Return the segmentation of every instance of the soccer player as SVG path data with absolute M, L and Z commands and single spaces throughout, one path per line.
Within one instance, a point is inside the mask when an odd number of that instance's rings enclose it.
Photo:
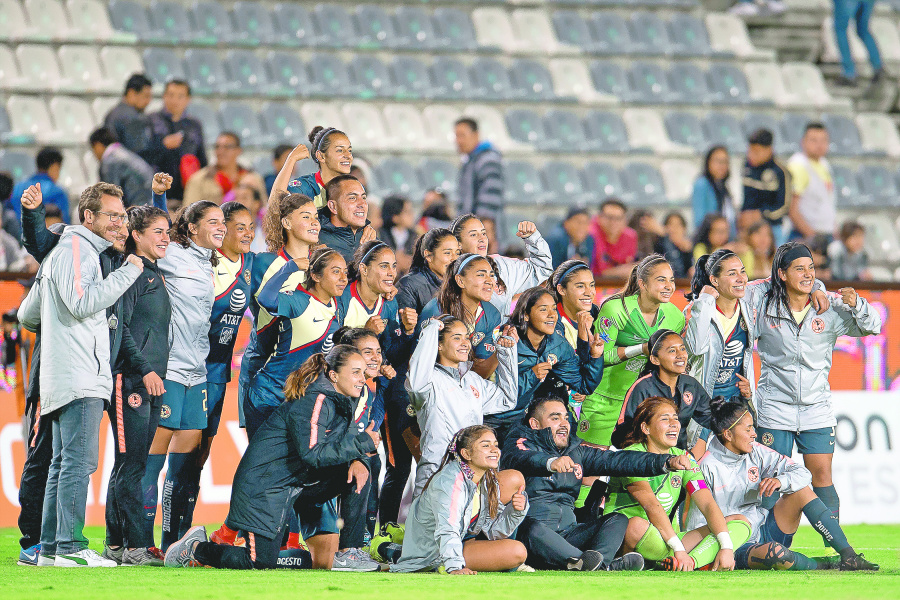
M 745 543 L 739 544 L 735 556 L 736 567 L 742 569 L 806 570 L 837 568 L 844 570 L 878 570 L 879 566 L 868 561 L 851 547 L 836 517 L 810 487 L 813 477 L 809 470 L 771 449 L 756 442 L 757 436 L 749 406 L 745 401 L 731 402 L 718 398 L 712 404 L 713 433 L 708 451 L 700 462 L 703 476 L 724 514 L 738 517 L 750 523 L 753 532 Z M 803 514 L 827 544 L 841 556 L 838 563 L 828 558 L 816 560 L 789 549 L 799 525 Z M 693 504 L 687 512 L 688 526 L 692 528 L 704 525 L 709 520 L 698 512 L 699 505 Z M 780 492 L 780 497 L 770 510 L 764 504 L 764 500 Z
M 304 144 L 300 144 L 292 151 L 278 175 L 273 189 L 284 189 L 291 193 L 299 193 L 314 199 L 317 208 L 325 207 L 327 200 L 326 186 L 333 179 L 341 175 L 350 175 L 353 159 L 352 147 L 348 136 L 343 132 L 333 127 L 316 126 L 310 132 L 308 137 L 312 150 L 311 154 Z M 317 172 L 291 180 L 295 164 L 305 158 L 311 158 L 320 167 Z M 286 179 L 282 184 L 281 179 Z
M 414 249 L 410 271 L 399 280 L 396 286 L 398 291 L 396 298 L 400 308 L 409 307 L 420 313 L 433 298 L 440 287 L 449 267 L 460 255 L 459 242 L 449 229 L 437 228 L 429 231 L 417 239 Z
M 368 471 L 361 460 L 374 452 L 381 438 L 372 425 L 361 433 L 353 424 L 353 409 L 365 386 L 366 363 L 358 351 L 349 345 L 334 346 L 327 354 L 314 354 L 286 379 L 284 391 L 286 401 L 279 405 L 250 441 L 236 471 L 226 524 L 232 529 L 246 532 L 247 546 L 222 545 L 207 541 L 203 526 L 193 528 L 166 553 L 166 566 L 176 567 L 205 566 L 236 569 L 269 569 L 277 566 L 285 517 L 299 497 L 324 503 L 350 487 L 360 491 L 368 479 Z
M 712 564 L 712 570 L 732 570 L 735 564 L 734 547 L 739 546 L 750 537 L 750 527 L 745 518 L 735 518 L 727 523 L 713 496 L 696 462 L 686 451 L 676 447 L 681 427 L 677 406 L 669 398 L 656 397 L 646 399 L 636 410 L 632 430 L 625 441 L 625 450 L 643 451 L 670 456 L 688 456 L 690 467 L 653 477 L 619 477 L 612 480 L 610 486 L 611 492 L 607 510 L 625 515 L 629 520 L 622 551 L 638 551 L 645 559 L 660 562 L 665 570 L 690 571 Z M 670 519 L 678 503 L 682 489 L 690 496 L 691 506 L 703 514 L 709 526 L 695 527 L 685 533 L 677 534 Z
M 671 267 L 662 255 L 652 254 L 635 265 L 623 290 L 604 300 L 594 324 L 595 330 L 609 338 L 611 343 L 606 344 L 604 355 L 604 377 L 600 384 L 583 402 L 578 434 L 587 442 L 600 445 L 608 445 L 626 394 L 645 364 L 649 353 L 648 339 L 660 327 L 680 332 L 684 325 L 684 316 L 670 301 L 675 289 L 675 281 Z
M 417 465 L 415 495 L 420 494 L 429 477 L 437 470 L 444 452 L 454 433 L 463 428 L 483 423 L 484 415 L 505 411 L 514 407 L 518 399 L 517 334 L 514 328 L 507 326 L 498 341 L 499 364 L 497 371 L 496 384 L 484 379 L 472 370 L 469 358 L 472 347 L 466 325 L 454 316 L 444 315 L 423 323 L 419 342 L 410 361 L 409 376 L 406 384 L 411 404 L 414 408 L 421 432 L 421 458 Z
M 491 572 L 512 570 L 521 567 L 527 558 L 523 543 L 509 538 L 521 523 L 528 509 L 524 478 L 516 471 L 499 471 L 501 451 L 491 428 L 484 425 L 475 425 L 464 428 L 453 435 L 437 470 L 427 480 L 421 495 L 414 499 L 409 512 L 401 557 L 390 569 L 395 572 L 411 572 L 435 570 L 453 575 L 474 575 L 480 571 Z

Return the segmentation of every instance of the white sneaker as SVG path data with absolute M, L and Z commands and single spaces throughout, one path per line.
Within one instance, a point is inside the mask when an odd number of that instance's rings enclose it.
M 730 14 L 741 17 L 751 17 L 760 15 L 762 11 L 759 5 L 755 2 L 740 2 L 729 9 Z
M 62 555 L 58 554 L 55 559 L 55 567 L 117 567 L 118 565 L 115 561 L 104 558 L 94 550 L 90 549 L 84 549 L 78 552 Z
M 38 556 L 37 565 L 39 567 L 50 567 L 55 566 L 55 555 L 44 555 L 43 553 Z

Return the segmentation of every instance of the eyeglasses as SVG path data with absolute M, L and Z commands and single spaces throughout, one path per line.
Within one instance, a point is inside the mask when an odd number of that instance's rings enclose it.
M 111 223 L 128 223 L 128 218 L 126 214 L 121 214 L 111 213 L 103 211 L 91 211 L 93 212 L 104 215 L 108 217 Z
M 214 149 L 234 150 L 235 149 L 239 148 L 240 147 L 234 144 L 214 144 Z

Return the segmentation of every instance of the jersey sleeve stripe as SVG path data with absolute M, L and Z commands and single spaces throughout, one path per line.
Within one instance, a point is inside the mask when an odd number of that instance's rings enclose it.
M 310 422 L 311 429 L 309 447 L 311 449 L 317 444 L 318 432 L 317 427 L 322 405 L 325 398 L 325 394 L 318 394 Z

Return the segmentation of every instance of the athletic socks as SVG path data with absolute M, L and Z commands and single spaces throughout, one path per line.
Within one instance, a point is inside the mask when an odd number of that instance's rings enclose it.
M 186 487 L 189 483 L 186 479 L 190 474 L 190 461 L 194 459 L 194 452 L 190 453 L 168 453 L 168 468 L 162 491 L 162 541 L 161 548 L 164 552 L 173 543 L 179 539 L 181 521 L 186 505 Z
M 820 567 L 817 562 L 801 553 L 787 549 L 784 549 L 791 554 L 789 555 L 792 559 L 792 565 L 785 570 L 797 571 L 816 570 Z
M 645 559 L 659 562 L 670 555 L 670 551 L 657 528 L 650 524 L 647 531 L 635 547 L 635 551 L 642 555 Z
M 714 562 L 720 548 L 717 537 L 711 533 L 705 537 L 688 553 L 690 557 L 694 559 L 695 569 L 699 569 Z M 741 520 L 732 520 L 727 523 L 728 532 L 735 550 L 745 543 L 749 538 L 751 534 L 751 529 L 748 523 Z
M 165 463 L 166 454 L 149 454 L 146 466 L 146 470 L 141 483 L 143 492 L 143 504 L 145 512 L 145 530 L 147 533 L 147 539 L 153 540 L 153 531 L 159 499 L 158 494 L 158 481 L 159 475 Z
M 839 521 L 839 516 L 840 500 L 834 485 L 822 487 L 813 487 L 813 490 L 819 498 L 832 513 L 835 518 Z M 824 545 L 828 546 L 828 542 L 826 540 Z
M 181 522 L 179 530 L 179 539 L 185 535 L 192 525 L 193 513 L 199 493 L 202 467 L 199 463 L 200 455 L 198 451 L 192 454 L 192 461 L 185 466 L 185 473 L 183 478 L 185 482 L 184 497 L 184 508 L 181 517 Z
M 820 534 L 828 545 L 841 554 L 842 558 L 847 554 L 849 556 L 855 554 L 839 524 L 838 519 L 826 505 L 819 498 L 815 498 L 804 506 L 802 510 L 809 522 Z

